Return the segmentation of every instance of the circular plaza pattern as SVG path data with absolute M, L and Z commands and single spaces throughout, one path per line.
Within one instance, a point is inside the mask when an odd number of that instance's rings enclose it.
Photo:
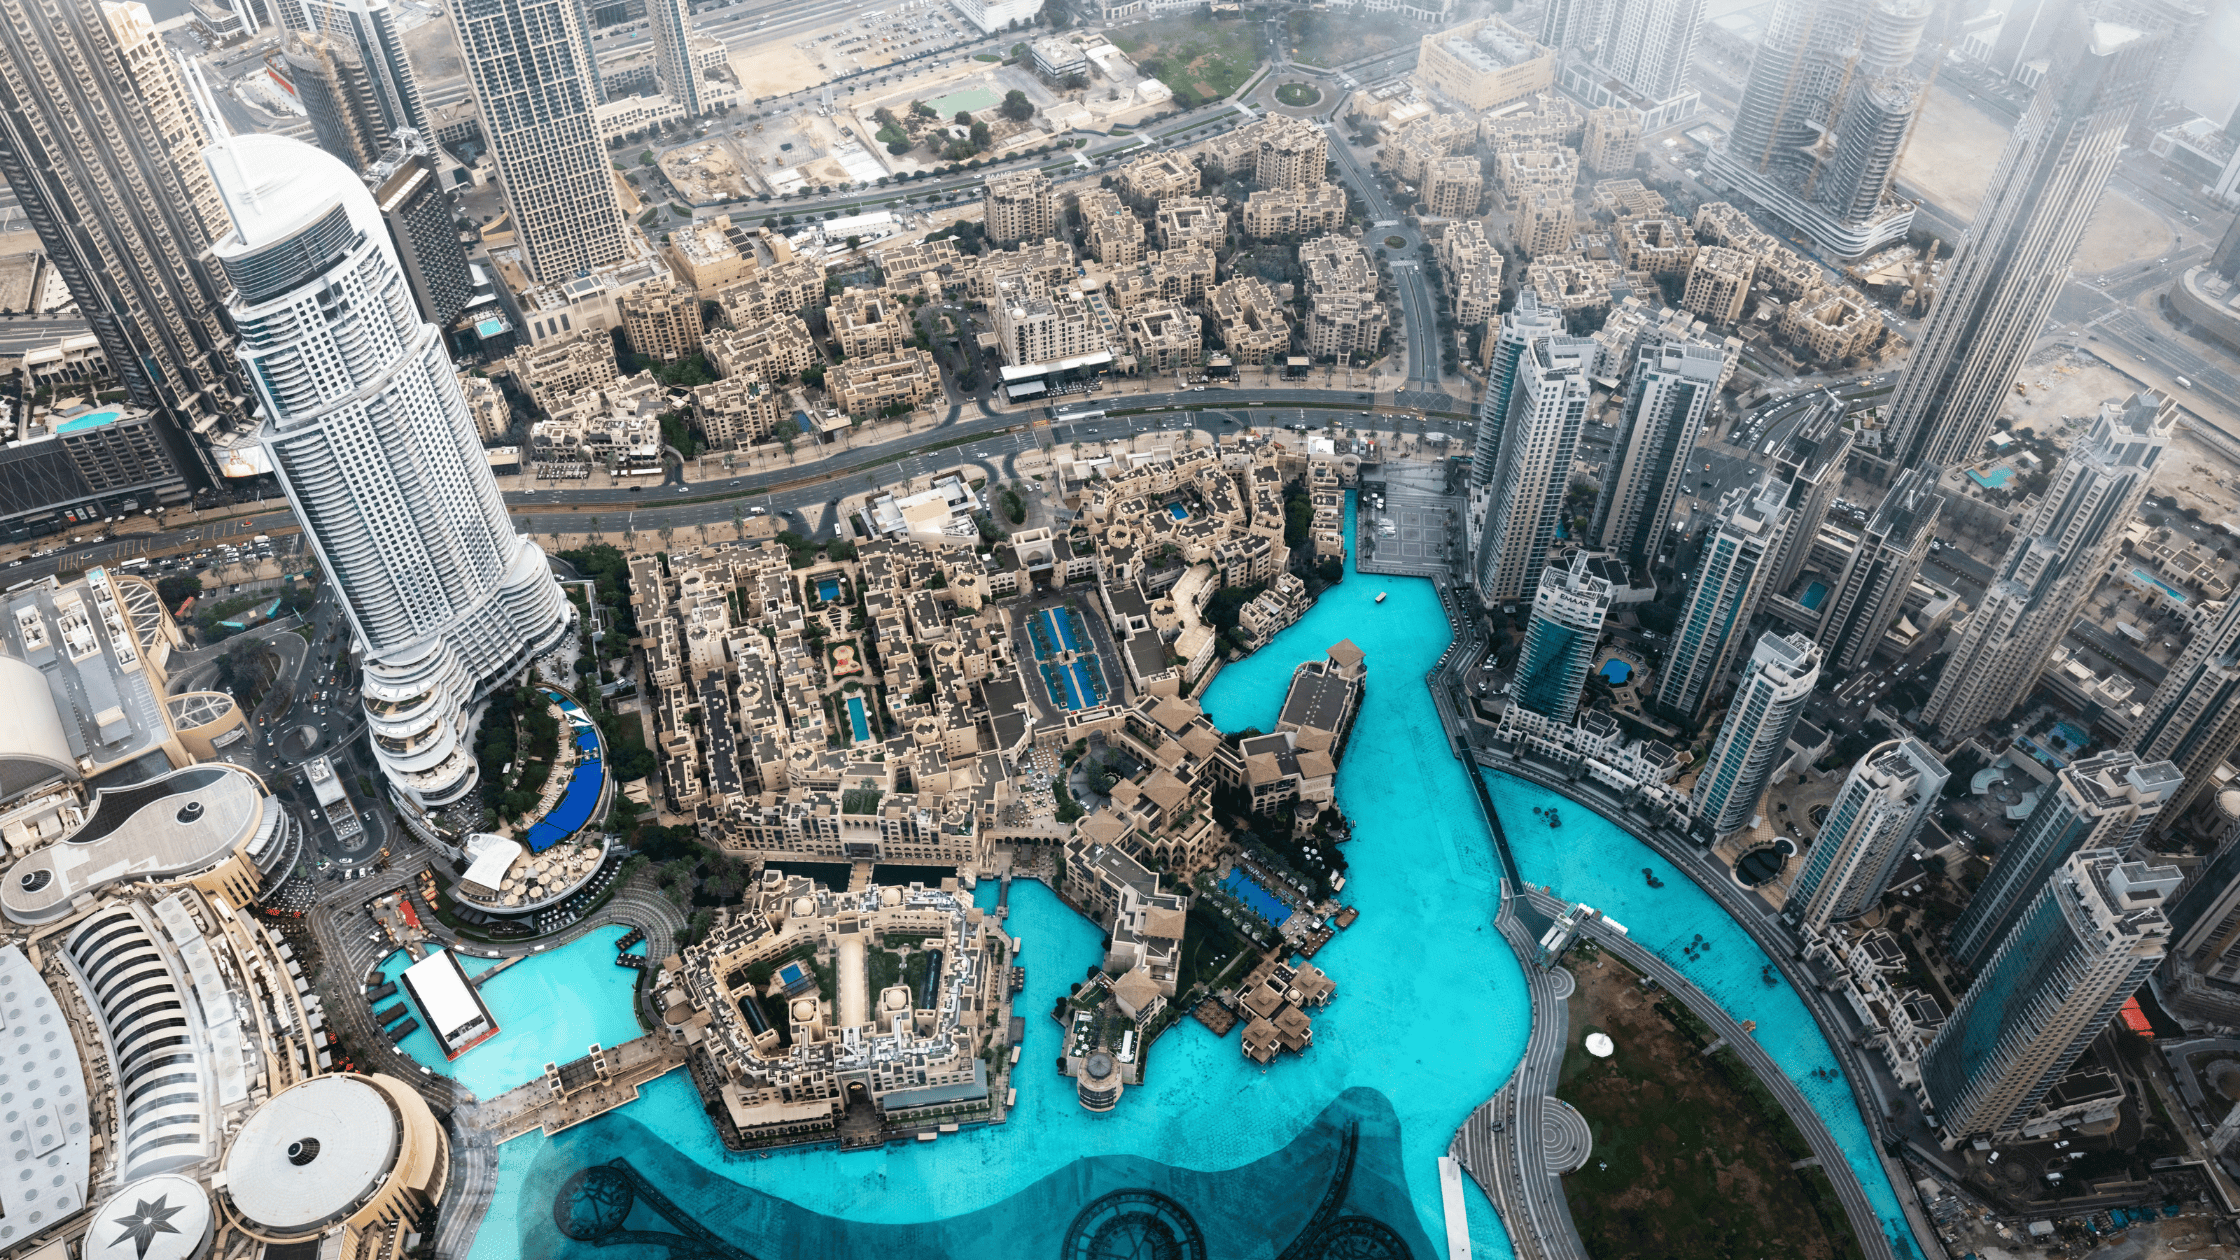
M 1310 107 L 1319 103 L 1323 96 L 1320 90 L 1306 83 L 1294 81 L 1283 84 L 1277 87 L 1275 94 L 1277 101 L 1283 105 L 1296 108 Z
M 1581 1114 L 1567 1103 L 1550 1096 L 1543 1101 L 1541 1130 L 1541 1142 L 1544 1165 L 1549 1173 L 1560 1176 L 1573 1172 L 1584 1166 L 1592 1152 L 1591 1129 Z

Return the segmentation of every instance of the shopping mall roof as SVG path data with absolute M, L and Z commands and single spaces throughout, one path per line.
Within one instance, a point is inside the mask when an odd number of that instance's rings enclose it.
M 0 879 L 0 912 L 16 923 L 43 923 L 67 915 L 74 899 L 118 880 L 172 878 L 207 871 L 244 844 L 253 855 L 278 823 L 277 804 L 270 801 L 261 783 L 246 770 L 223 763 L 190 767 L 129 787 L 98 790 L 85 821 L 77 830 L 15 862 Z
M 345 1074 L 310 1079 L 281 1092 L 249 1116 L 226 1153 L 223 1171 L 226 1189 L 235 1207 L 255 1226 L 286 1235 L 339 1223 L 381 1188 L 394 1168 L 402 1140 L 401 1125 L 388 1099 L 371 1082 Z
M 9 1113 L 29 1140 L 0 1142 L 0 1252 L 5 1252 L 83 1208 L 88 1185 L 90 1152 L 85 1076 L 74 1037 L 65 1029 L 48 1044 L 43 1039 L 61 1026 L 62 1010 L 49 987 L 19 947 L 0 947 L 0 1095 L 9 1099 Z M 44 1045 L 45 1055 L 34 1050 L 35 1042 Z

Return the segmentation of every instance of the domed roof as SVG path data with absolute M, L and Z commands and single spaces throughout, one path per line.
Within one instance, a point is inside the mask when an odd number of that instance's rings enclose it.
M 208 1253 L 214 1218 L 210 1197 L 196 1181 L 175 1173 L 161 1173 L 126 1184 L 101 1206 L 79 1248 L 82 1260 L 197 1260 Z
M 345 1218 L 386 1183 L 396 1163 L 402 1140 L 401 1127 L 388 1098 L 367 1078 L 339 1074 L 310 1079 L 280 1092 L 249 1116 L 225 1154 L 226 1187 L 236 1209 L 254 1226 L 282 1235 L 319 1230 Z
M 2240 819 L 2240 789 L 2226 789 L 2217 797 L 2219 810 L 2228 818 Z

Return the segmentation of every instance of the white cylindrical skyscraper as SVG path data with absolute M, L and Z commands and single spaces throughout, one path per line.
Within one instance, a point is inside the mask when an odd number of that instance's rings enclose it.
M 252 135 L 221 140 L 204 154 L 235 227 L 212 251 L 232 288 L 227 304 L 240 335 L 239 356 L 260 405 L 260 439 L 353 624 L 364 659 L 363 697 L 376 754 L 399 796 L 423 810 L 456 802 L 476 785 L 465 709 L 566 635 L 573 616 L 538 547 L 514 532 L 437 330 L 421 318 L 372 196 L 344 164 L 318 149 L 280 137 Z

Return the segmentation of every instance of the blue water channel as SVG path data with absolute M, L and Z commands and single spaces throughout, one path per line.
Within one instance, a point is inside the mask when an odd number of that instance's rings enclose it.
M 860 695 L 849 695 L 845 701 L 855 741 L 859 743 L 870 739 L 870 730 L 868 725 L 864 701 Z
M 1070 1084 L 1049 1071 L 1060 1029 L 1046 1014 L 1068 983 L 1102 960 L 1100 933 L 1038 883 L 1014 882 L 1006 929 L 1021 941 L 1027 983 L 1015 1006 L 1026 1027 L 1010 1123 L 870 1153 L 798 1152 L 760 1159 L 723 1152 L 684 1073 L 653 1081 L 636 1103 L 551 1141 L 533 1133 L 501 1147 L 499 1183 L 472 1260 L 517 1256 L 537 1228 L 550 1232 L 550 1201 L 523 1191 L 543 1151 L 588 1150 L 648 1167 L 681 1160 L 806 1211 L 857 1223 L 933 1222 L 997 1207 L 1079 1160 L 1117 1157 L 1203 1172 L 1238 1170 L 1286 1149 L 1338 1100 L 1376 1090 L 1397 1122 L 1400 1171 L 1424 1239 L 1445 1236 L 1435 1162 L 1464 1118 L 1508 1077 L 1523 1049 L 1531 1015 L 1520 968 L 1490 922 L 1497 908 L 1498 866 L 1465 768 L 1449 752 L 1423 680 L 1449 638 L 1430 582 L 1351 576 L 1264 650 L 1226 668 L 1205 696 L 1205 709 L 1223 729 L 1272 728 L 1294 666 L 1349 638 L 1367 654 L 1372 681 L 1337 783 L 1339 804 L 1356 825 L 1345 897 L 1362 915 L 1315 958 L 1338 984 L 1335 1000 L 1314 1015 L 1314 1046 L 1263 1069 L 1241 1056 L 1235 1033 L 1222 1040 L 1186 1020 L 1153 1047 L 1150 1077 L 1104 1116 L 1082 1110 Z M 1760 981 L 1766 958 L 1708 897 L 1641 844 L 1581 806 L 1566 808 L 1561 831 L 1537 822 L 1530 810 L 1558 797 L 1495 774 L 1487 780 L 1527 879 L 1603 908 L 1740 1018 L 1756 1019 L 1759 1037 L 1844 1144 L 1893 1236 L 1904 1237 L 1901 1213 L 1846 1086 L 1810 1075 L 1836 1063 L 1794 992 Z M 543 1064 L 625 1036 L 600 1021 L 628 1020 L 628 978 L 604 943 L 580 959 L 558 951 L 492 983 L 559 997 L 586 974 L 613 973 L 622 983 L 597 1013 L 561 1001 L 535 1026 L 509 1027 L 505 1069 L 528 1081 Z M 1464 1182 L 1474 1254 L 1513 1255 L 1488 1201 Z M 1699 931 L 1715 947 L 1689 956 L 1681 949 Z M 427 1063 L 441 1058 L 409 1037 L 405 1047 Z M 505 1038 L 461 1059 L 464 1072 Z M 1658 871 L 1663 888 L 1647 888 L 1642 867 Z M 710 1226 L 751 1229 L 746 1218 Z

